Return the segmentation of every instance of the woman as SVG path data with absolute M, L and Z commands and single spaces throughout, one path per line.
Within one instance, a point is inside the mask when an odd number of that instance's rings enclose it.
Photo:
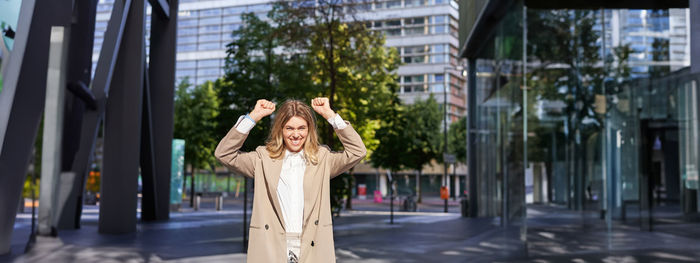
M 253 111 L 241 117 L 216 148 L 215 155 L 224 165 L 236 172 L 255 179 L 255 185 L 247 262 L 335 262 L 332 221 L 331 221 L 329 180 L 353 167 L 365 157 L 366 149 L 359 135 L 353 128 L 331 109 L 327 98 L 317 98 L 312 100 L 312 108 L 331 124 L 345 149 L 343 152 L 331 152 L 328 147 L 319 145 L 315 117 L 308 105 L 296 100 L 287 100 L 278 110 L 265 146 L 260 146 L 253 152 L 243 152 L 239 150 L 256 122 L 275 111 L 275 104 L 266 100 L 258 100 Z

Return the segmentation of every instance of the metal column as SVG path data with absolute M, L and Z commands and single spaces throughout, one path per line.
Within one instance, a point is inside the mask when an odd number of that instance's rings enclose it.
M 476 117 L 477 113 L 476 94 L 476 59 L 471 57 L 468 61 L 467 94 L 467 106 L 468 110 L 467 121 L 467 156 L 469 191 L 469 215 L 472 217 L 478 217 L 477 171 L 477 161 L 476 157 L 477 139 L 477 126 Z
M 9 252 L 17 208 L 29 161 L 44 107 L 44 103 L 49 44 L 50 26 L 65 18 L 65 10 L 70 10 L 72 5 L 63 1 L 33 0 L 24 0 L 21 6 L 14 48 L 8 57 L 7 67 L 4 71 L 4 77 L 3 90 L 0 94 L 0 172 L 0 239 L 0 254 L 4 254 Z
M 178 0 L 170 0 L 167 6 L 160 2 L 160 8 L 154 8 L 151 17 L 150 57 L 148 71 L 150 95 L 148 101 L 144 101 L 144 105 L 150 105 L 151 121 L 151 144 L 154 158 L 155 174 L 151 175 L 143 174 L 144 184 L 142 207 L 142 220 L 164 220 L 169 219 L 172 138 L 173 140 L 173 120 L 176 55 L 177 17 Z
M 137 206 L 137 184 L 139 169 L 142 97 L 144 78 L 144 68 L 145 44 L 144 40 L 145 26 L 145 2 L 141 0 L 133 0 L 130 7 L 125 10 L 128 14 L 124 28 L 121 45 L 115 66 L 105 113 L 104 130 L 104 152 L 99 219 L 99 232 L 113 234 L 136 232 Z

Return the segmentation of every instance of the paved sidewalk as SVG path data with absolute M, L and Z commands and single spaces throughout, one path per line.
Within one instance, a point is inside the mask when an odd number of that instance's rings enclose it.
M 389 211 L 345 211 L 334 222 L 334 235 L 338 262 L 697 262 L 700 257 L 700 224 L 678 224 L 662 227 L 656 232 L 640 231 L 638 227 L 616 223 L 610 233 L 595 213 L 575 212 L 551 206 L 530 206 L 528 210 L 527 233 L 520 226 L 502 227 L 498 218 L 462 218 L 458 213 L 410 212 L 395 212 L 394 224 L 389 224 Z M 172 213 L 171 221 L 160 223 L 139 223 L 137 233 L 122 235 L 101 235 L 97 233 L 97 207 L 86 207 L 81 230 L 59 231 L 59 238 L 39 238 L 34 248 L 27 254 L 22 254 L 29 227 L 27 213 L 19 215 L 13 239 L 13 254 L 0 257 L 1 262 L 246 262 L 242 247 L 242 205 L 228 199 L 224 211 L 214 211 L 207 202 L 203 209 L 196 212 L 186 208 L 184 212 Z M 360 202 L 356 209 L 366 205 Z

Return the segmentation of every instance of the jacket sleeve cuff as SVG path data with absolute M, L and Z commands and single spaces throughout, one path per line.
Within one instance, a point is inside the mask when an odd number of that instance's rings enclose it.
M 335 129 L 344 129 L 346 126 L 347 128 L 347 123 L 341 118 L 339 114 L 335 113 L 337 114 L 333 117 L 327 120 L 333 127 Z
M 244 115 L 240 116 L 238 120 L 234 126 L 236 130 L 243 134 L 248 134 L 251 129 L 255 126 L 255 122 L 252 119 L 247 113 L 246 115 Z

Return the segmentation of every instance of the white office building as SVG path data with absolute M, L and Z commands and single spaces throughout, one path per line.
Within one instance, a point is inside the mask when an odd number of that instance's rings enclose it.
M 458 66 L 457 56 L 458 50 L 458 4 L 453 0 L 395 0 L 385 1 L 379 0 L 363 6 L 356 17 L 366 20 L 373 30 L 386 32 L 387 46 L 396 47 L 402 56 L 403 65 L 398 69 L 401 85 L 400 96 L 405 103 L 411 103 L 417 98 L 427 98 L 430 93 L 434 93 L 439 103 L 443 102 L 447 86 L 450 121 L 465 115 L 465 106 L 464 79 Z M 245 12 L 254 12 L 263 19 L 271 8 L 270 0 L 180 0 L 178 17 L 177 70 L 176 75 L 177 81 L 185 77 L 189 77 L 190 82 L 196 85 L 223 77 L 226 54 L 226 45 L 232 41 L 231 33 L 241 26 L 241 14 Z M 114 0 L 100 0 L 97 11 L 95 46 L 93 60 L 96 62 Z

